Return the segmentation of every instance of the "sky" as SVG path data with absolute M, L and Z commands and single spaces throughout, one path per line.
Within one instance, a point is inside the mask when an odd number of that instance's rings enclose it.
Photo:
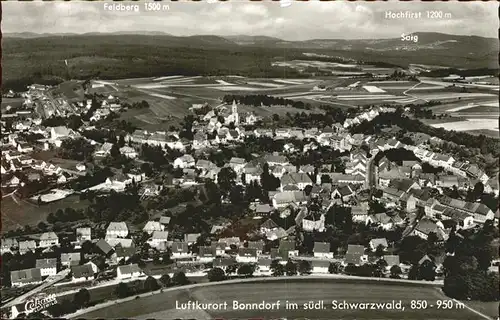
M 496 38 L 498 34 L 498 2 L 492 2 L 400 2 L 396 1 L 382 2 L 321 2 L 314 0 L 307 2 L 295 2 L 287 7 L 280 7 L 279 3 L 266 0 L 255 2 L 231 0 L 227 2 L 208 3 L 204 2 L 158 2 L 169 6 L 169 10 L 154 12 L 145 10 L 143 2 L 120 2 L 139 6 L 139 10 L 126 12 L 106 10 L 105 5 L 120 4 L 112 1 L 89 2 L 37 2 L 2 2 L 2 33 L 20 32 L 55 33 L 115 32 L 160 31 L 177 36 L 202 35 L 210 34 L 222 36 L 239 35 L 259 35 L 270 36 L 292 41 L 312 39 L 352 39 L 399 38 L 402 33 L 425 32 L 437 32 L 461 35 L 476 35 Z M 403 11 L 420 12 L 422 17 L 418 19 L 387 19 L 385 15 L 387 11 L 398 12 Z M 428 11 L 441 11 L 445 17 L 432 19 L 426 17 Z

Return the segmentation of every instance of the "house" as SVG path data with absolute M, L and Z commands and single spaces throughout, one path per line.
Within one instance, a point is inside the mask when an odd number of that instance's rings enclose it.
M 379 167 L 380 172 L 378 177 L 379 179 L 379 185 L 383 188 L 388 187 L 390 184 L 391 180 L 395 180 L 402 179 L 406 178 L 406 175 L 397 168 L 393 168 L 387 171 L 382 171 Z
M 113 248 L 119 245 L 123 247 L 133 247 L 134 245 L 133 239 L 125 238 L 106 238 L 107 243 Z
M 173 242 L 171 246 L 172 258 L 177 259 L 192 256 L 189 254 L 188 243 L 184 242 Z
M 415 227 L 412 234 L 420 237 L 425 240 L 427 240 L 430 233 L 434 233 L 439 237 L 441 233 L 439 228 L 437 224 L 429 219 L 424 218 L 419 221 Z
M 231 167 L 237 174 L 243 172 L 243 168 L 244 168 L 246 164 L 246 160 L 242 158 L 232 157 L 229 162 L 229 167 Z
M 201 236 L 201 233 L 191 233 L 189 234 L 185 234 L 184 237 L 184 241 L 189 245 L 195 244 L 200 236 Z
M 225 246 L 226 244 L 225 250 L 229 250 L 233 248 L 239 248 L 241 244 L 241 239 L 238 237 L 231 237 L 229 238 L 220 238 L 218 242 L 225 243 Z
M 200 262 L 207 263 L 212 262 L 216 257 L 216 248 L 215 244 L 211 246 L 200 246 L 199 248 L 198 259 Z
M 114 262 L 112 263 L 118 264 L 122 261 L 127 262 L 135 253 L 136 255 L 137 249 L 134 247 L 123 247 L 120 245 L 115 247 L 115 251 L 112 255 L 110 260 Z
M 395 265 L 399 266 L 400 264 L 400 260 L 398 255 L 385 255 L 381 258 L 387 262 L 387 270 L 390 270 L 391 267 Z
M 50 133 L 51 131 L 50 138 L 52 140 L 56 140 L 68 137 L 75 133 L 73 131 L 73 130 L 63 126 L 58 126 L 60 127 L 52 127 Z
M 391 187 L 404 192 L 408 192 L 412 189 L 420 189 L 420 188 L 419 184 L 414 181 L 410 179 L 400 179 L 396 180 L 392 180 L 390 186 Z
M 43 282 L 41 272 L 41 270 L 37 268 L 29 268 L 31 269 L 27 269 L 11 271 L 10 276 L 11 274 L 11 286 L 16 287 L 18 287 L 30 284 L 38 284 Z
M 111 153 L 111 149 L 113 148 L 113 144 L 108 142 L 105 142 L 100 148 L 100 149 L 96 151 L 94 155 L 97 157 L 105 157 Z
M 216 256 L 220 256 L 225 254 L 226 249 L 227 245 L 225 242 L 219 242 L 221 241 L 214 243 L 215 251 Z
M 445 208 L 441 214 L 441 219 L 444 220 L 448 219 L 449 220 L 453 220 L 457 228 L 457 229 L 468 228 L 473 226 L 474 224 L 474 220 L 473 216 L 465 212 L 450 208 Z
M 318 258 L 333 259 L 333 252 L 331 252 L 331 248 L 330 243 L 326 242 L 316 242 L 315 241 L 313 250 L 314 256 L 314 257 Z
M 220 268 L 225 271 L 231 266 L 236 264 L 237 263 L 235 259 L 233 258 L 217 258 L 213 260 L 213 268 Z
M 117 279 L 121 279 L 134 278 L 142 276 L 144 274 L 137 264 L 131 264 L 127 265 L 124 265 L 118 266 L 117 271 Z
M 5 238 L 1 240 L 1 245 L 0 250 L 1 248 L 1 254 L 8 252 L 13 253 L 11 252 L 15 250 L 20 247 L 19 246 L 17 239 L 13 238 Z
M 53 276 L 57 274 L 57 259 L 53 258 L 55 259 L 37 259 L 36 262 L 36 268 L 40 270 L 41 274 L 42 277 L 47 276 Z
M 349 185 L 342 185 L 344 186 L 340 186 L 334 189 L 331 196 L 332 199 L 340 199 L 345 202 L 346 202 L 355 195 L 355 193 L 351 188 Z
M 30 251 L 34 252 L 37 247 L 37 245 L 35 241 L 33 240 L 25 240 L 27 241 L 23 241 L 19 242 L 19 253 L 22 255 Z
M 266 238 L 271 241 L 288 237 L 288 234 L 286 230 L 280 227 L 277 228 L 272 230 L 265 233 Z
M 279 155 L 276 153 L 272 154 L 268 154 L 263 157 L 263 161 L 267 163 L 270 167 L 275 166 L 284 166 L 288 164 L 289 164 L 289 162 L 287 158 L 285 156 Z
M 403 196 L 405 194 L 403 191 L 390 187 L 386 187 L 388 188 L 383 189 L 383 198 L 387 199 L 394 202 L 394 203 L 399 204 L 400 200 Z
M 79 265 L 80 263 L 81 257 L 81 253 L 79 252 L 75 252 L 71 253 L 61 253 L 61 258 L 60 256 L 61 264 L 61 265 L 69 268 L 70 267 L 73 265 Z
M 435 182 L 436 187 L 453 188 L 454 186 L 458 187 L 459 185 L 458 177 L 454 175 L 440 175 L 442 176 L 438 176 L 438 178 Z
M 361 222 L 366 223 L 366 221 L 368 217 L 368 206 L 365 202 L 361 204 L 357 205 L 351 207 L 352 220 L 355 222 Z
M 168 241 L 168 237 L 169 233 L 168 231 L 153 231 L 151 238 L 147 241 L 150 245 L 152 247 L 156 248 L 160 246 Z
M 345 257 L 345 264 L 349 264 L 360 265 L 368 261 L 368 257 L 365 253 L 365 247 L 361 245 L 355 245 L 349 244 L 348 247 Z
M 386 250 L 388 247 L 387 239 L 385 238 L 374 238 L 376 239 L 371 239 L 369 243 L 370 250 L 373 252 L 375 252 L 379 246 L 382 246 L 383 250 Z
M 236 257 L 236 261 L 239 263 L 257 263 L 258 260 L 257 256 L 257 249 L 251 248 L 239 248 Z
M 372 224 L 385 230 L 391 230 L 394 226 L 395 222 L 394 221 L 394 217 L 390 217 L 385 213 L 376 213 L 378 214 L 369 215 L 366 220 L 366 224 Z
M 302 221 L 302 227 L 304 231 L 311 232 L 316 231 L 323 232 L 325 229 L 325 216 L 323 213 L 318 220 L 311 219 L 307 219 L 303 218 Z
M 201 159 L 197 161 L 194 167 L 202 172 L 207 172 L 213 169 L 217 168 L 217 166 L 212 162 L 208 160 Z
M 81 243 L 85 241 L 91 241 L 91 228 L 85 227 L 87 228 L 77 228 L 76 231 L 76 237 L 77 241 Z
M 106 231 L 106 238 L 123 238 L 127 237 L 129 231 L 126 222 L 110 222 Z
M 303 191 L 293 191 L 289 192 L 278 192 L 271 196 L 270 192 L 270 196 L 274 208 L 283 208 L 293 204 L 298 205 L 307 203 L 308 198 L 307 197 Z
M 254 181 L 257 181 L 257 183 L 260 183 L 261 175 L 263 174 L 263 170 L 260 166 L 248 165 L 243 169 L 243 171 L 245 175 L 245 184 L 249 184 Z
M 278 252 L 281 257 L 285 260 L 289 258 L 298 256 L 298 251 L 296 248 L 296 242 L 292 240 L 282 240 L 279 245 Z
M 165 227 L 170 224 L 171 217 L 166 216 L 162 216 L 162 218 L 161 216 L 159 222 Z
M 314 184 L 313 183 L 310 177 L 305 173 L 299 173 L 291 172 L 293 173 L 288 173 L 283 175 L 281 179 L 281 181 L 280 188 L 283 193 L 283 188 L 290 185 L 295 186 L 300 190 L 304 190 L 308 185 L 312 186 Z
M 408 212 L 412 212 L 416 210 L 417 203 L 417 199 L 410 193 L 405 193 L 400 199 L 399 203 L 402 208 L 406 211 Z
M 255 249 L 257 254 L 257 255 L 261 255 L 263 253 L 265 244 L 264 241 L 260 240 L 258 241 L 248 241 L 248 248 Z
M 330 263 L 329 261 L 319 260 L 313 260 L 311 264 L 312 268 L 312 273 L 319 273 L 324 274 L 329 273 L 329 269 Z
M 160 222 L 156 221 L 148 221 L 145 226 L 144 225 L 143 231 L 151 235 L 154 231 L 163 231 L 164 229 L 164 227 Z
M 138 153 L 137 152 L 134 148 L 127 146 L 123 146 L 123 147 L 119 149 L 119 152 L 126 157 L 132 159 L 134 159 L 138 157 Z
M 91 265 L 89 264 L 84 264 L 82 265 L 77 265 L 71 266 L 72 280 L 72 282 L 82 282 L 92 280 L 94 280 L 95 276 L 94 275 L 94 271 Z
M 181 168 L 181 169 L 193 167 L 195 166 L 195 160 L 191 155 L 187 154 L 184 155 L 175 159 L 174 162 L 174 167 L 177 168 Z
M 59 239 L 57 235 L 53 232 L 45 232 L 47 233 L 43 233 L 40 237 L 40 240 L 39 247 L 45 248 L 59 245 Z
M 259 258 L 257 265 L 258 271 L 261 273 L 266 273 L 271 272 L 271 268 L 270 268 L 272 263 L 272 259 L 268 258 Z
M 105 240 L 103 239 L 101 239 L 97 241 L 95 245 L 97 249 L 102 252 L 105 256 L 107 256 L 113 251 L 113 247 Z

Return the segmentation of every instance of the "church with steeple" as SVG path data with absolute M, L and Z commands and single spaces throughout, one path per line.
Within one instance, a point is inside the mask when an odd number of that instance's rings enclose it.
M 225 123 L 223 124 L 227 125 L 233 122 L 235 126 L 237 126 L 241 123 L 240 122 L 238 111 L 238 108 L 235 100 L 234 99 L 232 105 L 231 109 L 231 113 L 229 114 L 224 115 Z

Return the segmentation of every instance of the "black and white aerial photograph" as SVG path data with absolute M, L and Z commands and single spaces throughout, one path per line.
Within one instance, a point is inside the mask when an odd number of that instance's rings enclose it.
M 1 41 L 1 314 L 3 319 L 314 320 L 499 320 L 499 215 L 499 2 L 297 1 L 182 1 L 66 1 L 2 2 Z

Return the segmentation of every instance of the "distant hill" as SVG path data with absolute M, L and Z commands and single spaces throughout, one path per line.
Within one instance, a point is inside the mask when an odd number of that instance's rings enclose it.
M 402 41 L 400 37 L 387 39 L 355 39 L 351 40 L 341 39 L 316 39 L 301 41 L 289 41 L 273 38 L 251 41 L 252 37 L 240 36 L 228 38 L 242 45 L 256 45 L 263 44 L 283 48 L 323 49 L 346 50 L 359 50 L 382 51 L 400 50 L 405 51 L 434 50 L 453 50 L 455 54 L 473 54 L 480 50 L 484 53 L 494 51 L 498 51 L 498 40 L 494 38 L 488 38 L 476 36 L 465 36 L 431 32 L 416 32 L 411 35 L 418 36 L 418 42 L 406 41 Z M 241 37 L 242 41 L 237 41 Z
M 303 41 L 289 41 L 271 37 L 242 35 L 225 37 L 210 35 L 200 35 L 180 37 L 161 32 L 133 32 L 70 34 L 72 33 L 44 34 L 24 32 L 3 34 L 2 43 L 3 75 L 2 88 L 22 88 L 41 78 L 60 82 L 68 77 L 68 68 L 73 79 L 86 79 L 97 74 L 103 79 L 112 79 L 177 75 L 239 75 L 251 77 L 278 77 L 284 74 L 283 67 L 273 67 L 273 62 L 296 59 L 316 60 L 314 55 L 305 56 L 304 52 L 323 56 L 326 62 L 330 57 L 364 62 L 370 64 L 407 67 L 411 64 L 429 65 L 460 69 L 498 68 L 498 43 L 497 39 L 472 36 L 461 36 L 438 33 L 416 33 L 419 42 L 403 42 L 400 38 L 360 40 L 318 39 Z M 305 76 L 296 70 L 285 67 L 287 76 L 291 78 Z M 64 64 L 66 59 L 69 67 Z
M 233 36 L 224 36 L 224 38 L 229 40 L 239 45 L 268 45 L 275 44 L 279 42 L 283 42 L 284 40 L 278 38 L 265 36 L 256 36 L 240 35 L 237 35 Z
M 120 31 L 116 32 L 108 33 L 92 32 L 80 34 L 74 33 L 37 33 L 31 32 L 9 33 L 3 33 L 2 36 L 8 38 L 22 38 L 27 39 L 47 37 L 76 36 L 94 36 L 117 35 L 139 35 L 162 36 L 160 35 L 169 36 L 173 36 L 167 33 L 159 31 Z

